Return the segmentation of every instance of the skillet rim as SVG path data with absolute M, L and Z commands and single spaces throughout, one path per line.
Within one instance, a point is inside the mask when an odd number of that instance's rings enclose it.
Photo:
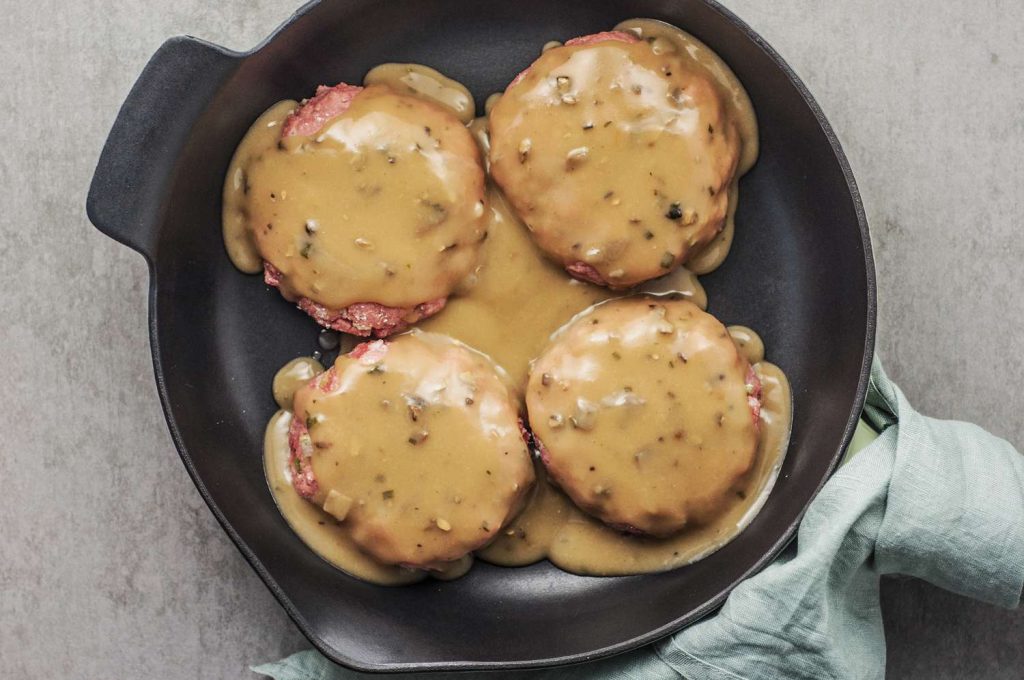
M 320 653 L 332 661 L 348 668 L 367 673 L 490 670 L 520 670 L 563 666 L 598 660 L 633 650 L 667 636 L 697 622 L 721 606 L 736 586 L 768 565 L 791 542 L 808 507 L 834 472 L 851 441 L 865 401 L 873 358 L 877 327 L 877 295 L 875 266 L 866 215 L 854 175 L 836 134 L 812 94 L 785 60 L 743 20 L 715 0 L 699 0 L 734 26 L 769 58 L 795 88 L 827 139 L 846 183 L 860 232 L 864 255 L 866 304 L 865 337 L 859 382 L 839 446 L 806 504 L 773 545 L 743 573 L 700 606 L 647 633 L 590 651 L 540 659 L 509 661 L 449 661 L 370 663 L 342 654 L 321 638 L 247 544 L 226 520 L 196 470 L 171 410 L 158 337 L 157 290 L 154 256 L 145 250 L 125 243 L 142 254 L 147 262 L 149 278 L 148 313 L 149 339 L 156 384 L 163 412 L 173 443 L 191 479 L 216 520 L 302 633 Z M 293 13 L 256 46 L 247 51 L 234 51 L 200 39 L 190 38 L 228 57 L 240 60 L 250 57 L 271 43 L 287 27 L 320 4 L 323 0 L 310 0 Z

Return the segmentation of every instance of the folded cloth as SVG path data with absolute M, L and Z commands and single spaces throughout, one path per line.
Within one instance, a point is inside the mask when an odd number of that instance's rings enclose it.
M 915 576 L 957 593 L 1005 607 L 1017 607 L 1024 587 L 1024 457 L 1006 442 L 968 423 L 930 419 L 915 411 L 875 359 L 863 417 L 881 435 L 836 472 L 810 506 L 798 530 L 797 542 L 772 564 L 734 589 L 720 612 L 664 640 L 631 653 L 583 665 L 535 671 L 458 674 L 459 680 L 547 680 L 810 679 L 883 678 L 885 670 L 885 642 L 879 600 L 879 580 L 884 573 Z M 252 669 L 279 680 L 343 680 L 373 677 L 339 667 L 312 650 Z M 437 674 L 415 674 L 405 678 L 437 678 Z

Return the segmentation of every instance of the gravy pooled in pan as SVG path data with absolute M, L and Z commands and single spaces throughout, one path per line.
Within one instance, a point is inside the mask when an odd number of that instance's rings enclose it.
M 759 431 L 747 452 L 747 469 L 733 476 L 725 494 L 707 503 L 706 515 L 692 512 L 646 526 L 647 534 L 668 533 L 662 538 L 619 531 L 580 509 L 549 479 L 543 465 L 535 463 L 537 482 L 524 495 L 525 508 L 474 550 L 483 560 L 506 566 L 525 565 L 546 558 L 565 570 L 581 574 L 607 575 L 644 573 L 676 568 L 707 555 L 734 537 L 753 517 L 769 493 L 784 455 L 789 435 L 790 403 L 788 383 L 779 369 L 763 360 L 763 345 L 750 329 L 728 328 L 734 346 L 719 337 L 717 347 L 740 352 L 761 384 Z M 544 253 L 497 186 L 487 186 L 473 267 L 450 289 L 443 312 L 417 322 L 429 338 L 442 333 L 486 354 L 507 372 L 513 384 L 525 391 L 532 359 L 541 356 L 552 334 L 589 306 L 623 294 L 567 276 L 563 265 Z M 439 578 L 456 578 L 471 566 L 471 555 L 448 560 L 477 540 L 462 540 L 433 555 L 383 552 L 370 530 L 357 540 L 351 505 L 336 496 L 330 507 L 346 518 L 341 521 L 323 509 L 325 479 L 311 459 L 318 454 L 311 434 L 303 441 L 305 418 L 292 416 L 290 400 L 294 390 L 323 369 L 311 359 L 298 359 L 282 369 L 275 381 L 274 394 L 282 408 L 266 428 L 266 471 L 276 502 L 291 526 L 313 550 L 349 574 L 371 582 L 396 585 L 418 580 L 429 574 Z M 675 267 L 632 291 L 659 294 L 658 303 L 675 306 L 688 299 L 703 310 L 708 302 L 693 272 L 710 272 L 722 262 L 731 244 L 737 179 L 757 158 L 757 132 L 752 110 L 743 89 L 715 54 L 683 32 L 656 21 L 632 20 L 616 28 L 639 34 L 653 54 L 670 52 L 710 80 L 719 93 L 723 114 L 733 122 L 738 140 L 736 170 L 725 187 L 728 197 L 723 228 L 700 246 L 688 249 L 686 267 Z M 472 98 L 462 86 L 427 67 L 410 64 L 386 64 L 371 70 L 363 83 L 442 107 L 467 126 L 487 158 L 490 139 L 487 117 L 472 119 Z M 229 222 L 240 217 L 225 203 L 225 236 L 234 262 L 245 264 L 245 254 L 252 254 L 251 271 L 260 268 L 260 253 L 246 250 L 244 229 L 232 229 Z M 287 101 L 265 114 L 269 122 L 252 127 L 266 137 L 266 148 L 276 145 L 279 137 L 274 131 L 296 106 Z M 612 522 L 638 531 L 643 520 L 638 513 L 630 521 Z M 455 526 L 447 509 L 435 512 L 445 525 Z M 435 519 L 419 529 L 442 532 Z M 233 171 L 246 165 L 240 149 Z M 488 101 L 488 109 L 502 100 L 497 94 Z M 383 522 L 372 531 L 393 531 Z M 232 245 L 231 234 L 240 235 L 241 244 Z M 301 457 L 304 450 L 311 453 L 308 465 Z M 335 492 L 352 499 L 354 495 L 335 488 Z
M 548 49 L 510 85 L 491 110 L 490 171 L 542 249 L 575 277 L 621 290 L 660 276 L 695 258 L 705 271 L 717 265 L 728 248 L 716 247 L 714 257 L 702 262 L 696 257 L 722 233 L 735 206 L 735 182 L 756 158 L 756 124 L 748 97 L 729 70 L 703 46 L 681 32 L 658 22 L 638 20 L 621 25 L 616 31 L 571 40 L 565 45 Z
M 579 508 L 555 485 L 550 482 L 543 466 L 538 466 L 538 479 L 526 510 L 507 526 L 499 538 L 477 554 L 482 560 L 505 566 L 523 566 L 546 558 L 559 567 L 575 574 L 605 576 L 658 572 L 677 568 L 706 557 L 730 541 L 751 522 L 766 500 L 776 480 L 788 446 L 792 415 L 789 383 L 781 370 L 763 359 L 763 345 L 757 335 L 747 327 L 733 326 L 727 330 L 746 362 L 751 365 L 761 386 L 759 429 L 754 453 L 747 471 L 739 476 L 716 498 L 705 498 L 705 517 L 690 515 L 685 526 L 676 533 L 660 538 L 622 531 L 611 527 Z M 609 499 L 624 491 L 620 485 L 631 480 L 626 476 L 611 484 Z M 634 450 L 630 446 L 617 464 L 635 465 Z M 605 420 L 615 420 L 616 414 L 602 414 Z M 702 471 L 693 475 L 692 484 L 704 475 Z M 625 405 L 610 410 L 627 411 L 632 407 Z M 744 412 L 751 417 L 747 402 L 743 399 Z M 652 430 L 653 444 L 661 444 Z M 587 490 L 585 480 L 575 486 Z M 681 488 L 680 502 L 686 502 Z M 708 461 L 715 468 L 714 458 Z
M 454 287 L 476 266 L 486 210 L 483 170 L 477 145 L 463 123 L 448 109 L 424 98 L 403 95 L 383 85 L 341 86 L 320 88 L 316 96 L 301 105 L 288 101 L 275 105 L 256 121 L 237 150 L 228 173 L 224 191 L 224 234 L 228 252 L 236 266 L 246 272 L 264 271 L 266 281 L 325 326 L 360 336 L 386 336 L 441 310 Z
M 413 331 L 389 342 L 379 341 L 361 345 L 293 393 L 293 414 L 288 427 L 288 475 L 294 490 L 345 529 L 346 538 L 377 563 L 444 573 L 466 560 L 469 553 L 490 541 L 519 509 L 535 475 L 520 425 L 518 400 L 504 375 L 486 357 L 447 337 Z
M 612 291 L 568 277 L 562 269 L 543 256 L 498 190 L 491 186 L 487 228 L 488 238 L 481 250 L 481 263 L 477 271 L 467 278 L 452 297 L 444 312 L 424 321 L 420 326 L 425 330 L 448 334 L 489 355 L 510 374 L 516 385 L 525 388 L 529 364 L 545 347 L 550 335 L 581 310 L 615 295 Z M 681 268 L 665 278 L 650 282 L 643 287 L 643 291 L 671 293 L 690 300 L 703 308 L 707 305 L 705 293 L 696 277 Z

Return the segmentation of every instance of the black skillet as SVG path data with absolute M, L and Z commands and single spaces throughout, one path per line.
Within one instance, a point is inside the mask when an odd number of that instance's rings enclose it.
M 867 226 L 853 177 L 838 142 L 816 103 L 782 59 L 752 30 L 716 3 L 698 0 L 451 0 L 324 0 L 304 7 L 257 49 L 240 55 L 189 37 L 171 39 L 154 55 L 125 101 L 104 148 L 90 189 L 87 214 L 100 231 L 144 254 L 150 268 L 150 335 L 157 384 L 173 440 L 190 475 L 222 526 L 302 631 L 327 657 L 354 668 L 378 671 L 534 667 L 582 661 L 629 650 L 689 625 L 719 606 L 733 587 L 769 562 L 789 542 L 807 505 L 832 471 L 853 432 L 864 398 L 875 337 L 875 282 Z M 791 446 L 775 490 L 755 521 L 731 544 L 695 565 L 662 574 L 611 578 L 578 577 L 544 563 L 514 570 L 479 564 L 463 579 L 394 588 L 375 587 L 344 575 L 311 552 L 286 525 L 268 491 L 261 460 L 263 428 L 275 408 L 270 392 L 271 377 L 283 362 L 316 349 L 316 329 L 308 318 L 253 276 L 242 275 L 229 263 L 220 236 L 221 185 L 231 155 L 250 123 L 274 101 L 305 96 L 321 83 L 358 82 L 371 66 L 390 61 L 425 63 L 466 84 L 480 103 L 534 59 L 544 42 L 605 30 L 630 17 L 653 17 L 678 25 L 707 43 L 731 65 L 749 92 L 760 120 L 762 153 L 753 171 L 742 180 L 735 246 L 724 266 L 704 279 L 713 312 L 726 322 L 747 324 L 763 335 L 770 360 L 783 367 L 793 385 L 795 416 Z

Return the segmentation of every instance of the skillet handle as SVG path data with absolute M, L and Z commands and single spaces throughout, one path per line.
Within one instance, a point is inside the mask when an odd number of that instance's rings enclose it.
M 157 230 L 166 199 L 166 190 L 178 157 L 194 124 L 215 92 L 240 61 L 239 56 L 212 44 L 190 37 L 177 37 L 166 41 L 151 58 L 131 90 L 117 116 L 102 151 L 90 186 L 86 208 L 89 219 L 101 232 L 152 259 L 156 243 Z

